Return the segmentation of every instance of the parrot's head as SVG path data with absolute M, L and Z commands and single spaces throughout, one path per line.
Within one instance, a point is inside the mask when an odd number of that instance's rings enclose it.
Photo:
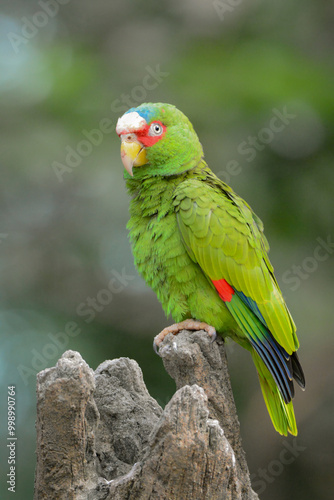
M 191 168 L 198 163 L 203 156 L 203 149 L 189 119 L 173 105 L 160 103 L 146 103 L 134 108 L 129 109 L 117 122 L 116 131 L 121 139 L 121 157 L 125 168 L 129 175 L 135 177 L 143 175 L 148 176 L 166 176 L 179 174 Z

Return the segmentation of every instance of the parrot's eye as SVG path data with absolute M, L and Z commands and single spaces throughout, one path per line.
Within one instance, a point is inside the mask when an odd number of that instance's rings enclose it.
M 149 135 L 152 136 L 158 136 L 162 134 L 163 132 L 163 126 L 158 123 L 152 123 L 149 129 Z

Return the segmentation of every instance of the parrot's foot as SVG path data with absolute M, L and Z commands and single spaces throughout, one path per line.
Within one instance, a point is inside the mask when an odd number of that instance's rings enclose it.
M 177 323 L 163 329 L 159 334 L 155 336 L 153 344 L 153 348 L 158 355 L 158 349 L 166 336 L 170 333 L 177 335 L 180 331 L 185 330 L 196 330 L 194 331 L 205 330 L 214 342 L 216 338 L 216 331 L 214 327 L 206 323 L 202 322 L 192 319 L 188 319 L 178 323 Z

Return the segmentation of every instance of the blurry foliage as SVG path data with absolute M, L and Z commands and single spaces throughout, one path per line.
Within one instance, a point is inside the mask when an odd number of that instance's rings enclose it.
M 332 253 L 304 278 L 295 292 L 281 277 L 313 254 L 318 238 L 333 238 L 333 145 L 334 115 L 333 86 L 333 5 L 312 0 L 292 2 L 241 2 L 221 19 L 213 3 L 197 0 L 92 2 L 71 0 L 15 53 L 8 37 L 8 32 L 22 33 L 24 16 L 30 20 L 41 7 L 37 1 L 3 1 L 0 19 L 0 134 L 1 156 L 0 211 L 1 333 L 2 344 L 0 369 L 2 388 L 13 383 L 17 385 L 19 446 L 16 499 L 32 497 L 34 463 L 35 371 L 32 366 L 36 352 L 43 358 L 39 369 L 54 365 L 65 348 L 78 349 L 93 369 L 106 358 L 128 356 L 138 360 L 150 392 L 164 407 L 175 389 L 152 348 L 152 337 L 172 319 L 165 318 L 154 294 L 148 290 L 135 271 L 125 228 L 128 217 L 128 199 L 123 182 L 118 138 L 112 131 L 59 182 L 53 168 L 54 162 L 65 163 L 67 148 L 76 149 L 85 136 L 82 131 L 97 129 L 101 120 L 107 117 L 115 124 L 119 114 L 111 106 L 117 100 L 137 105 L 135 88 L 142 85 L 148 67 L 169 73 L 154 90 L 146 90 L 145 100 L 172 102 L 189 116 L 202 142 L 209 166 L 248 201 L 264 222 L 276 274 L 296 322 L 301 343 L 300 355 L 307 377 L 307 391 L 303 395 L 297 390 L 295 402 L 300 444 L 307 449 L 272 482 L 267 483 L 261 499 L 328 499 L 333 491 L 333 400 L 331 388 L 334 382 L 330 348 L 333 331 L 332 303 L 334 270 Z M 284 440 L 276 435 L 268 419 L 251 359 L 238 346 L 228 343 L 231 374 L 248 461 L 254 475 L 279 456 Z M 285 108 L 297 117 L 250 161 L 237 150 L 241 143 L 268 126 L 274 110 Z M 124 270 L 132 279 L 88 324 L 77 312 L 77 307 L 106 288 L 113 270 Z M 68 321 L 76 321 L 82 333 L 68 340 L 66 347 L 49 347 L 51 335 L 64 331 Z M 241 171 L 226 178 L 227 166 L 232 159 L 238 162 Z M 18 372 L 20 364 L 33 372 L 24 380 Z M 1 394 L 1 420 L 5 422 L 5 392 Z M 6 448 L 1 447 L 1 459 L 6 463 Z

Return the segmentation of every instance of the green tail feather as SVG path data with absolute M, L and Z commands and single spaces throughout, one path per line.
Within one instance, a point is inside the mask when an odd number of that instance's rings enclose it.
M 297 429 L 292 400 L 288 405 L 284 402 L 279 390 L 272 376 L 262 360 L 256 352 L 252 349 L 252 357 L 257 370 L 262 391 L 263 396 L 270 416 L 275 429 L 281 434 L 287 436 L 289 433 L 295 436 L 297 435 Z

